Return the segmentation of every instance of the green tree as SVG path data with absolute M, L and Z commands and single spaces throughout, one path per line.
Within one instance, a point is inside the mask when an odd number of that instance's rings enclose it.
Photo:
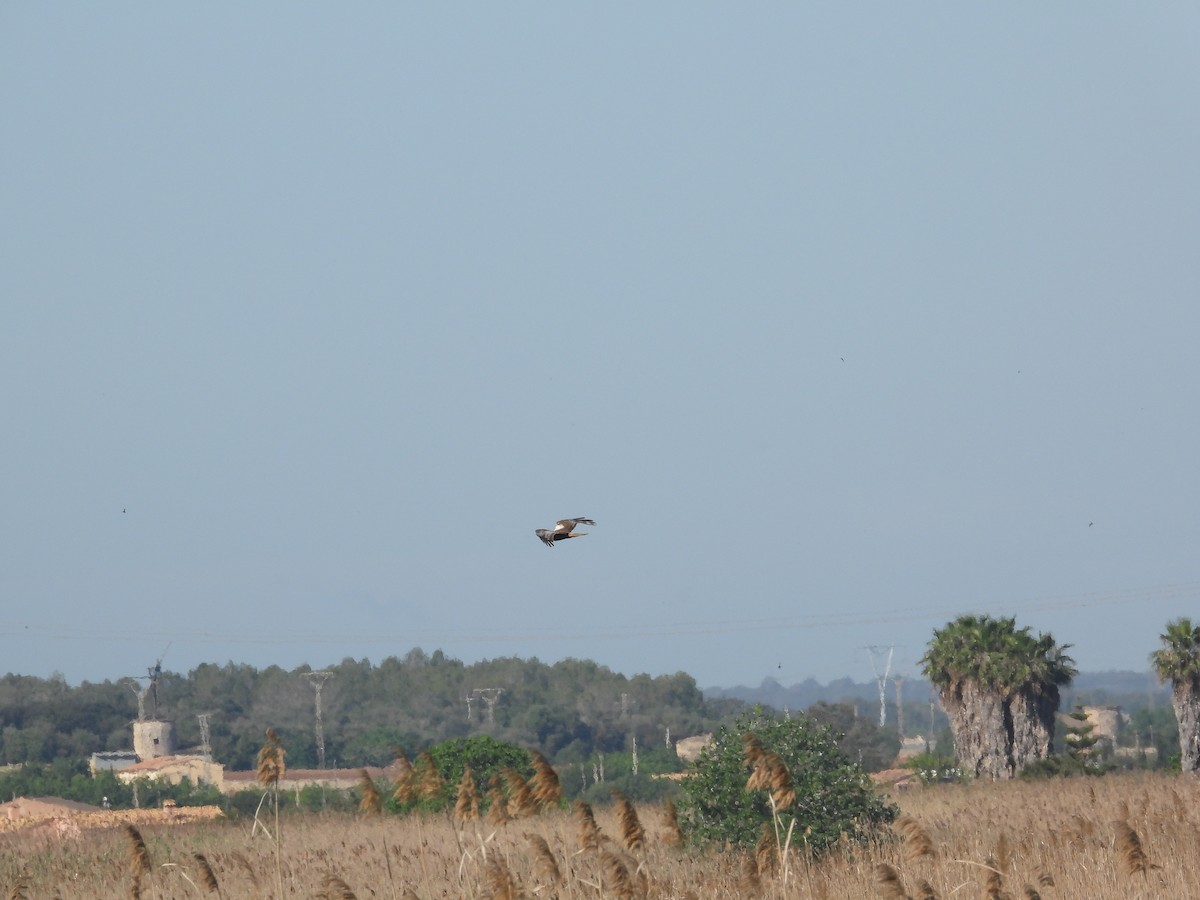
M 1200 771 L 1200 626 L 1194 625 L 1189 618 L 1181 618 L 1168 624 L 1166 632 L 1160 636 L 1163 646 L 1151 654 L 1150 660 L 1161 683 L 1170 681 L 1172 688 L 1172 704 L 1178 726 L 1181 770 L 1186 773 Z
M 528 751 L 516 745 L 497 740 L 487 735 L 477 735 L 469 738 L 452 739 L 433 746 L 429 751 L 446 786 L 446 799 L 453 799 L 466 766 L 470 766 L 480 795 L 484 794 L 491 776 L 506 767 L 515 770 L 525 778 L 532 774 L 531 759 Z
M 1020 771 L 1021 778 L 1041 778 L 1104 774 L 1106 767 L 1099 762 L 1099 737 L 1094 734 L 1094 726 L 1090 721 L 1087 713 L 1081 704 L 1077 704 L 1071 713 L 1066 714 L 1064 742 L 1066 753 L 1037 760 Z
M 1016 628 L 1014 618 L 965 615 L 936 631 L 921 662 L 924 672 L 937 687 L 952 730 L 959 767 L 974 776 L 1005 780 L 1035 760 L 1050 757 L 1061 688 L 1077 673 L 1066 651 L 1069 645 L 1057 645 L 1050 634 L 1031 635 L 1028 627 Z
M 760 838 L 764 825 L 771 825 L 775 817 L 766 791 L 746 789 L 750 773 L 743 760 L 743 733 L 754 733 L 764 749 L 778 756 L 789 772 L 796 799 L 782 813 L 795 818 L 794 839 L 819 853 L 838 841 L 843 831 L 853 839 L 864 840 L 872 830 L 893 820 L 897 810 L 879 798 L 862 768 L 837 749 L 837 735 L 802 714 L 788 719 L 768 715 L 760 708 L 740 714 L 732 724 L 719 728 L 694 765 L 692 775 L 681 783 L 680 820 L 691 839 L 753 847 Z

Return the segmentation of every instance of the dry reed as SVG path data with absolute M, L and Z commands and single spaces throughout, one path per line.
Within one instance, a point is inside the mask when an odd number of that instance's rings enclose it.
M 131 871 L 136 880 L 142 876 L 151 872 L 151 864 L 147 847 L 141 834 L 137 827 L 131 824 L 126 824 L 125 829 L 128 840 L 128 849 Z
M 279 736 L 273 728 L 266 728 L 266 741 L 259 751 L 257 759 L 257 778 L 264 786 L 276 786 L 286 771 L 285 757 L 287 752 L 282 746 Z
M 235 850 L 232 854 L 232 858 L 239 864 L 250 880 L 252 886 L 257 892 L 259 889 L 259 882 L 255 868 L 243 852 Z
M 382 811 L 382 796 L 366 768 L 360 769 L 359 788 L 361 796 L 358 809 L 365 816 L 379 815 Z
M 678 818 L 678 814 L 675 804 L 671 798 L 668 796 L 663 799 L 661 815 L 663 825 L 666 830 L 662 838 L 663 842 L 669 846 L 678 847 L 683 845 L 685 838 Z
M 796 796 L 793 781 L 786 763 L 774 752 L 764 748 L 759 738 L 751 732 L 742 735 L 744 763 L 753 770 L 746 785 L 747 790 L 765 790 L 769 792 L 775 812 L 789 808 L 795 802 Z
M 216 893 L 220 896 L 220 888 L 218 880 L 213 869 L 205 855 L 201 853 L 194 853 L 193 857 L 199 868 L 202 882 L 209 893 Z
M 1003 893 L 1003 874 L 998 867 L 997 861 L 992 857 L 988 857 L 985 862 L 985 869 L 986 873 L 983 896 L 989 900 L 1001 900 Z
M 536 868 L 540 876 L 552 885 L 557 886 L 563 883 L 563 878 L 556 859 L 547 841 L 542 835 L 526 832 L 525 837 L 533 848 Z
M 542 809 L 550 808 L 559 804 L 562 798 L 562 790 L 560 781 L 557 774 L 547 759 L 539 752 L 535 750 L 530 750 L 534 771 L 534 775 L 529 783 L 532 790 L 533 800 L 536 805 Z
M 754 855 L 747 854 L 741 861 L 741 877 L 738 883 L 739 892 L 746 895 L 755 896 L 760 894 L 762 888 L 759 867 Z
M 418 797 L 416 775 L 415 768 L 401 748 L 395 748 L 395 765 L 401 769 L 401 774 L 396 778 L 393 793 L 393 799 L 398 803 L 405 806 L 409 806 L 415 803 Z
M 494 900 L 516 900 L 525 896 L 519 888 L 510 871 L 503 861 L 497 856 L 493 855 L 488 860 L 486 871 L 486 879 L 489 892 L 488 896 Z
M 454 810 L 455 819 L 460 823 L 464 823 L 477 820 L 479 816 L 479 799 L 473 771 L 469 765 L 466 765 L 459 783 Z
M 764 874 L 774 873 L 777 869 L 779 861 L 779 846 L 772 823 L 764 823 L 759 840 L 754 851 L 754 856 L 757 872 Z
M 630 851 L 638 852 L 644 849 L 646 834 L 633 805 L 619 789 L 612 789 L 610 792 L 615 801 L 620 834 L 624 845 Z
M 508 814 L 512 817 L 530 816 L 538 813 L 538 806 L 535 801 L 533 789 L 520 773 L 510 767 L 503 767 L 500 772 L 507 790 L 508 802 Z
M 1138 834 L 1125 820 L 1118 820 L 1115 824 L 1116 836 L 1115 849 L 1123 870 L 1128 875 L 1140 874 L 1146 876 L 1151 868 L 1156 868 L 1149 860 L 1144 851 Z
M 907 860 L 912 861 L 924 857 L 936 857 L 936 851 L 933 843 L 928 833 L 917 820 L 910 816 L 905 815 L 899 817 L 894 824 L 893 828 L 903 836 Z
M 898 872 L 892 865 L 880 863 L 875 867 L 875 880 L 877 893 L 886 900 L 911 900 L 904 888 Z
M 445 781 L 440 772 L 436 762 L 429 751 L 422 751 L 417 757 L 415 766 L 420 773 L 417 792 L 422 799 L 433 800 L 440 798 L 445 789 Z
M 622 900 L 633 900 L 638 894 L 634 887 L 635 883 L 622 859 L 616 854 L 610 851 L 602 851 L 601 856 L 604 869 L 604 882 L 606 889 L 615 894 Z
M 153 865 L 131 888 L 128 833 L 122 828 L 88 828 L 64 841 L 37 827 L 10 828 L 0 842 L 0 898 L 22 879 L 26 896 L 115 900 L 139 894 L 147 898 L 211 896 L 194 855 L 202 850 L 225 897 L 314 897 L 331 870 L 363 896 L 394 900 L 441 897 L 484 898 L 488 893 L 486 861 L 496 857 L 510 866 L 515 889 L 546 900 L 611 900 L 618 895 L 699 900 L 728 900 L 749 894 L 747 851 L 675 851 L 649 833 L 636 862 L 601 835 L 601 830 L 621 841 L 616 804 L 589 809 L 587 825 L 578 806 L 569 813 L 548 809 L 515 832 L 480 833 L 477 847 L 467 852 L 460 828 L 446 815 L 358 817 L 340 813 L 292 814 L 286 825 L 282 894 L 269 874 L 274 848 L 254 837 L 247 821 L 146 829 L 157 810 L 141 810 L 136 818 Z M 1191 897 L 1200 881 L 1200 857 L 1194 852 L 1200 828 L 1200 787 L 1187 779 L 1162 775 L 1113 775 L 1098 779 L 935 786 L 893 794 L 901 812 L 919 823 L 937 852 L 906 861 L 910 849 L 884 832 L 862 846 L 849 838 L 819 856 L 789 851 L 796 877 L 785 884 L 755 860 L 760 896 L 778 900 L 837 900 L 875 896 L 951 900 L 978 898 L 985 881 L 984 860 L 992 856 L 1003 875 L 1000 895 L 1026 899 L 1091 900 L 1101 897 Z M 1148 878 L 1126 875 L 1113 825 L 1122 806 L 1135 817 L 1124 822 L 1138 834 Z M 160 884 L 160 863 L 192 877 L 194 886 Z M 546 842 L 562 879 L 556 883 L 535 834 Z M 575 854 L 577 825 L 594 849 Z M 876 880 L 879 865 L 893 867 L 895 884 Z M 624 866 L 629 883 L 622 884 L 604 850 Z M 394 883 L 386 862 L 400 860 Z M 1006 834 L 1007 852 L 997 840 Z
M 322 882 L 322 890 L 319 896 L 324 900 L 357 900 L 356 894 L 343 879 L 333 874 L 327 874 Z
M 580 849 L 585 851 L 598 849 L 602 836 L 596 821 L 592 807 L 584 801 L 576 801 L 575 810 L 578 828 L 578 840 Z
M 489 823 L 496 825 L 505 825 L 510 819 L 507 809 L 507 800 L 502 785 L 502 780 L 498 773 L 493 773 L 489 779 L 488 801 L 489 805 L 487 818 Z

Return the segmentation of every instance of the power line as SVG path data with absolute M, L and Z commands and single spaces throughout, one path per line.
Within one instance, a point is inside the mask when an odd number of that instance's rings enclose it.
M 893 608 L 884 613 L 861 610 L 840 613 L 669 623 L 649 628 L 608 629 L 599 631 L 528 631 L 462 632 L 449 629 L 435 631 L 394 633 L 380 630 L 370 633 L 293 632 L 279 631 L 252 637 L 243 633 L 210 631 L 153 630 L 139 631 L 128 629 L 108 632 L 90 627 L 74 629 L 59 625 L 10 627 L 0 630 L 0 637 L 40 638 L 66 640 L 142 641 L 157 636 L 202 643 L 286 646 L 296 644 L 340 646 L 346 644 L 395 646 L 397 642 L 510 643 L 520 641 L 566 640 L 620 640 L 639 637 L 653 638 L 745 632 L 805 630 L 955 618 L 966 611 L 985 609 L 994 614 L 1011 614 L 1035 611 L 1064 610 L 1137 603 L 1200 599 L 1200 582 L 1132 590 L 1046 596 L 1016 603 L 976 602 Z

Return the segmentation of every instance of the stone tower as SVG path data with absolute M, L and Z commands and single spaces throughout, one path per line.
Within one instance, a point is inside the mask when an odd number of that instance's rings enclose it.
M 139 720 L 133 722 L 134 751 L 141 761 L 176 754 L 176 738 L 174 722 L 165 720 Z

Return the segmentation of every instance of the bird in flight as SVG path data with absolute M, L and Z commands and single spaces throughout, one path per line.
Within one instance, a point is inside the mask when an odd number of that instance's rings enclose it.
M 538 538 L 549 547 L 553 547 L 555 542 L 567 539 L 586 535 L 586 533 L 578 533 L 571 530 L 576 526 L 582 524 L 592 526 L 596 524 L 593 520 L 586 518 L 560 519 L 553 529 L 536 529 L 535 533 Z

